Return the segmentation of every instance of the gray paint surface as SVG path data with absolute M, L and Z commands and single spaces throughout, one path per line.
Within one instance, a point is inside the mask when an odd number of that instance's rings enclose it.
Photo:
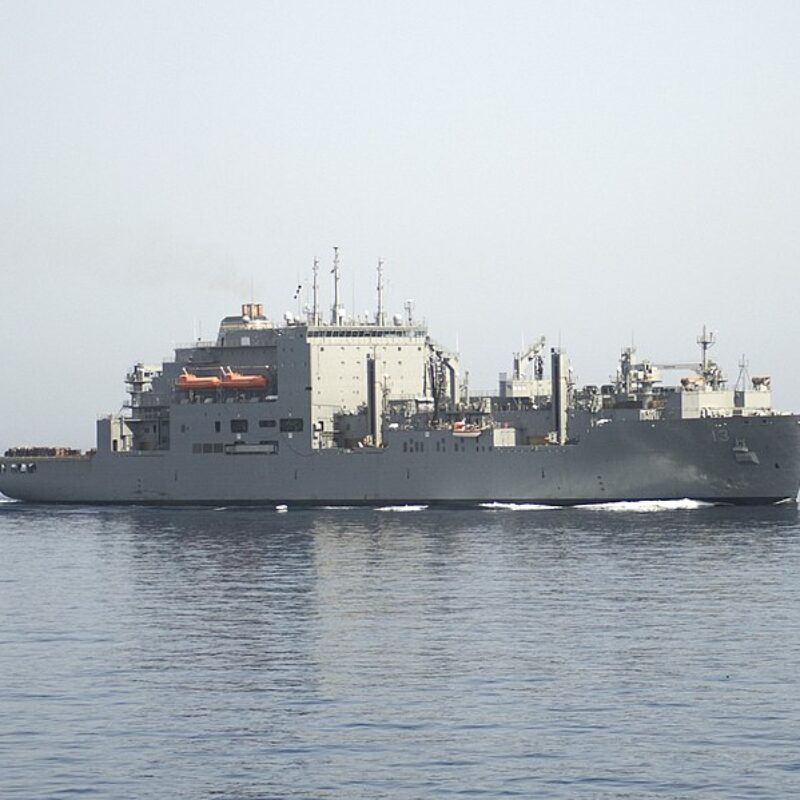
M 744 405 L 735 405 L 736 393 L 726 389 L 715 363 L 700 363 L 695 381 L 655 393 L 653 365 L 626 351 L 614 386 L 578 390 L 565 379 L 550 382 L 554 396 L 529 398 L 471 397 L 460 393 L 456 360 L 440 348 L 417 323 L 398 321 L 393 328 L 370 323 L 311 326 L 299 321 L 283 327 L 244 315 L 224 319 L 217 340 L 175 350 L 175 358 L 158 368 L 134 368 L 129 375 L 131 398 L 129 415 L 99 420 L 97 452 L 79 457 L 8 457 L 0 460 L 0 492 L 28 501 L 99 503 L 284 503 L 335 504 L 523 502 L 565 504 L 626 500 L 691 499 L 739 503 L 761 503 L 794 500 L 800 487 L 800 417 L 771 410 L 767 389 L 742 396 Z M 268 385 L 258 390 L 189 391 L 179 387 L 182 373 L 214 377 L 232 368 L 264 376 Z M 379 391 L 372 391 L 366 379 L 377 352 L 381 371 Z M 373 413 L 379 416 L 381 435 L 378 445 L 367 433 Z M 554 360 L 566 374 L 567 356 L 562 353 Z M 567 430 L 555 431 L 565 417 Z

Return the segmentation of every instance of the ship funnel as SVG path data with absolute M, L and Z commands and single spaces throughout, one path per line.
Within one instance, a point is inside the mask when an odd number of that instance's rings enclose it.
M 246 303 L 241 305 L 241 315 L 251 320 L 263 320 L 265 319 L 263 303 Z

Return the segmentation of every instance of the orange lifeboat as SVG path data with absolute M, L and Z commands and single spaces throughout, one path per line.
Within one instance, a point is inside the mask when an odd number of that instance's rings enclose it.
M 237 389 L 265 389 L 267 386 L 267 378 L 259 375 L 246 375 L 233 371 L 229 368 L 227 371 L 223 369 L 223 374 L 221 382 L 222 388 Z
M 452 434 L 457 437 L 472 438 L 476 438 L 480 436 L 484 429 L 484 428 L 479 425 L 472 423 L 468 423 L 464 420 L 453 422 L 452 429 Z
M 182 374 L 176 379 L 176 387 L 183 390 L 202 391 L 214 390 L 219 388 L 222 384 L 220 378 L 213 376 L 199 376 L 189 373 L 185 369 Z

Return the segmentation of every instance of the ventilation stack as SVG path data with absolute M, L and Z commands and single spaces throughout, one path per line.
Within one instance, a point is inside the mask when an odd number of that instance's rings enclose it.
M 382 402 L 383 398 L 378 373 L 376 356 L 368 354 L 366 363 L 367 369 L 367 392 L 368 424 L 373 446 L 380 447 L 382 443 Z
M 567 354 L 559 348 L 551 348 L 551 357 L 552 399 L 552 406 L 554 417 L 554 428 L 556 436 L 556 440 L 559 445 L 565 445 L 567 441 L 568 380 L 569 374 Z

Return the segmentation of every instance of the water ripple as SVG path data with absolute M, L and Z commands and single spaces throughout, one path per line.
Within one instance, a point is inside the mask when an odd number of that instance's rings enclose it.
M 573 798 L 786 797 L 795 795 L 800 773 L 800 692 L 795 674 L 800 648 L 800 528 L 797 507 L 746 509 L 671 506 L 666 514 L 621 507 L 606 515 L 573 508 L 526 514 L 432 509 L 397 514 L 368 509 L 225 509 L 54 509 L 8 503 L 0 513 L 2 640 L 0 650 L 0 752 L 3 798 L 117 797 L 318 798 L 527 797 Z

